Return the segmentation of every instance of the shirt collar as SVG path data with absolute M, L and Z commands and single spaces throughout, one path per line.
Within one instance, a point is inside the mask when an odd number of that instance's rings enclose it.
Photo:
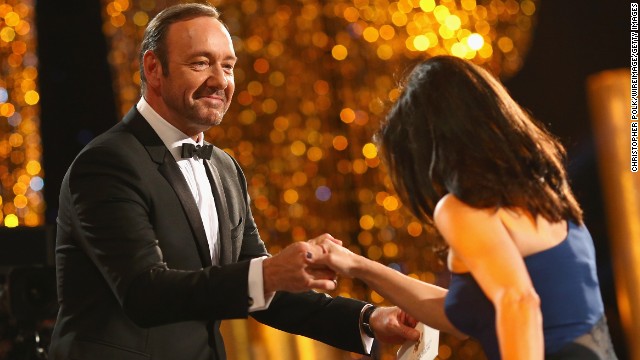
M 181 147 L 183 143 L 190 143 L 196 145 L 203 145 L 204 141 L 204 134 L 202 133 L 198 134 L 198 141 L 195 141 L 161 117 L 148 103 L 143 96 L 142 96 L 136 106 L 137 109 L 158 135 L 172 155 L 177 161 L 182 159 L 181 154 Z

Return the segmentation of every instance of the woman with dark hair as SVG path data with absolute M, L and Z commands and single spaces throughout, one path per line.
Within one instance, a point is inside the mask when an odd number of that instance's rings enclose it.
M 357 255 L 329 241 L 320 242 L 326 256 L 315 261 L 328 265 L 341 274 L 362 279 L 370 287 L 417 319 L 434 328 L 461 336 L 469 335 L 479 340 L 489 359 L 615 359 L 606 323 L 596 270 L 593 242 L 583 222 L 581 210 L 569 186 L 563 164 L 565 153 L 559 141 L 532 119 L 508 94 L 504 87 L 484 69 L 467 61 L 448 56 L 438 56 L 420 63 L 410 74 L 400 97 L 388 114 L 387 119 L 376 137 L 398 194 L 417 218 L 438 230 L 449 247 L 448 265 L 452 275 L 449 289 L 418 281 L 378 263 Z

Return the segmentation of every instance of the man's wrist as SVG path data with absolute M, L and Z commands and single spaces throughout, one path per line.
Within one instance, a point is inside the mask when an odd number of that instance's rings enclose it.
M 367 304 L 362 308 L 360 315 L 360 328 L 364 334 L 371 338 L 375 338 L 375 335 L 371 326 L 370 322 L 372 313 L 376 310 L 375 306 L 371 304 Z
M 274 292 L 264 292 L 263 267 L 263 263 L 267 256 L 251 259 L 249 268 L 248 281 L 249 307 L 249 312 L 267 309 L 273 297 Z

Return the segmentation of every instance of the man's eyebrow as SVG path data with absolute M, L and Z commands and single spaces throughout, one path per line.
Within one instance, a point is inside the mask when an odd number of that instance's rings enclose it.
M 200 52 L 196 52 L 190 55 L 192 57 L 196 57 L 200 56 L 210 58 L 208 57 L 213 57 L 213 54 L 210 52 L 206 51 L 202 51 Z M 228 55 L 224 57 L 223 60 L 228 61 L 228 60 L 237 61 L 237 56 L 232 55 Z
M 228 60 L 237 61 L 238 57 L 237 59 L 237 56 L 229 55 L 227 56 L 222 60 Z

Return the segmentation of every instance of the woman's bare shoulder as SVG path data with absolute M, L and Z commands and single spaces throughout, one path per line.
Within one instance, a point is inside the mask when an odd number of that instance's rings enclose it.
M 449 193 L 439 200 L 434 210 L 434 221 L 438 226 L 438 223 L 444 224 L 452 220 L 458 222 L 468 220 L 474 221 L 478 219 L 484 219 L 497 216 L 495 209 L 485 209 L 473 207 L 462 200 L 453 194 Z

